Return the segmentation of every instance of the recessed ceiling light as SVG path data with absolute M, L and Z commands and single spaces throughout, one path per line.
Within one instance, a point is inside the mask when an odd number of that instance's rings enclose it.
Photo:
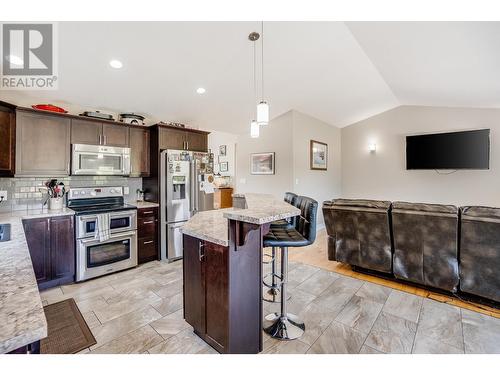
M 206 89 L 202 87 L 199 88 L 195 91 L 199 94 L 203 94 L 206 93 Z
M 109 64 L 112 68 L 119 69 L 123 67 L 123 63 L 121 61 L 114 59 L 109 62 Z
M 23 65 L 23 59 L 15 55 L 9 55 L 8 57 L 7 55 L 7 60 L 11 63 L 15 65 Z

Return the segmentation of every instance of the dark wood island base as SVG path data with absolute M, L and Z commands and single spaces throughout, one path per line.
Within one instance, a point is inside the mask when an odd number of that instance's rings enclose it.
M 259 225 L 229 219 L 229 246 L 224 246 L 184 234 L 184 319 L 194 327 L 194 332 L 220 353 L 243 354 L 255 354 L 262 351 L 262 238 L 269 230 L 269 224 Z

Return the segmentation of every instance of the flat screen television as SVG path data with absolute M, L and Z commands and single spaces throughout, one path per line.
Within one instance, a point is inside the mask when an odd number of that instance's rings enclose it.
M 490 129 L 480 129 L 482 130 L 463 131 L 455 132 L 406 136 L 406 166 L 408 170 L 423 169 L 489 169 L 490 143 Z

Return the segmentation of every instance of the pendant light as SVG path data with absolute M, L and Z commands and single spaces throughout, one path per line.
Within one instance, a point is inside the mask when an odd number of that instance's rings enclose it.
M 254 92 L 254 96 L 255 100 L 257 98 L 256 79 L 256 51 L 255 42 L 259 39 L 260 35 L 256 32 L 253 32 L 248 35 L 249 40 L 253 42 L 253 80 Z M 250 134 L 251 138 L 258 138 L 260 134 L 260 127 L 257 121 L 256 120 L 252 120 L 250 124 Z
M 268 125 L 269 121 L 269 107 L 268 103 L 264 99 L 264 23 L 262 20 L 261 33 L 262 37 L 261 48 L 261 85 L 262 95 L 260 103 L 257 106 L 257 120 L 258 124 L 263 126 Z

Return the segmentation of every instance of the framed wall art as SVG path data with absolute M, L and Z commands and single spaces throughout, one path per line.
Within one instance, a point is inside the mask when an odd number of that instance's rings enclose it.
M 328 154 L 328 145 L 325 143 L 313 140 L 310 140 L 310 169 L 315 170 L 327 170 Z
M 251 175 L 275 175 L 275 152 L 268 152 L 266 153 L 259 153 L 251 154 L 250 167 L 251 165 Z

